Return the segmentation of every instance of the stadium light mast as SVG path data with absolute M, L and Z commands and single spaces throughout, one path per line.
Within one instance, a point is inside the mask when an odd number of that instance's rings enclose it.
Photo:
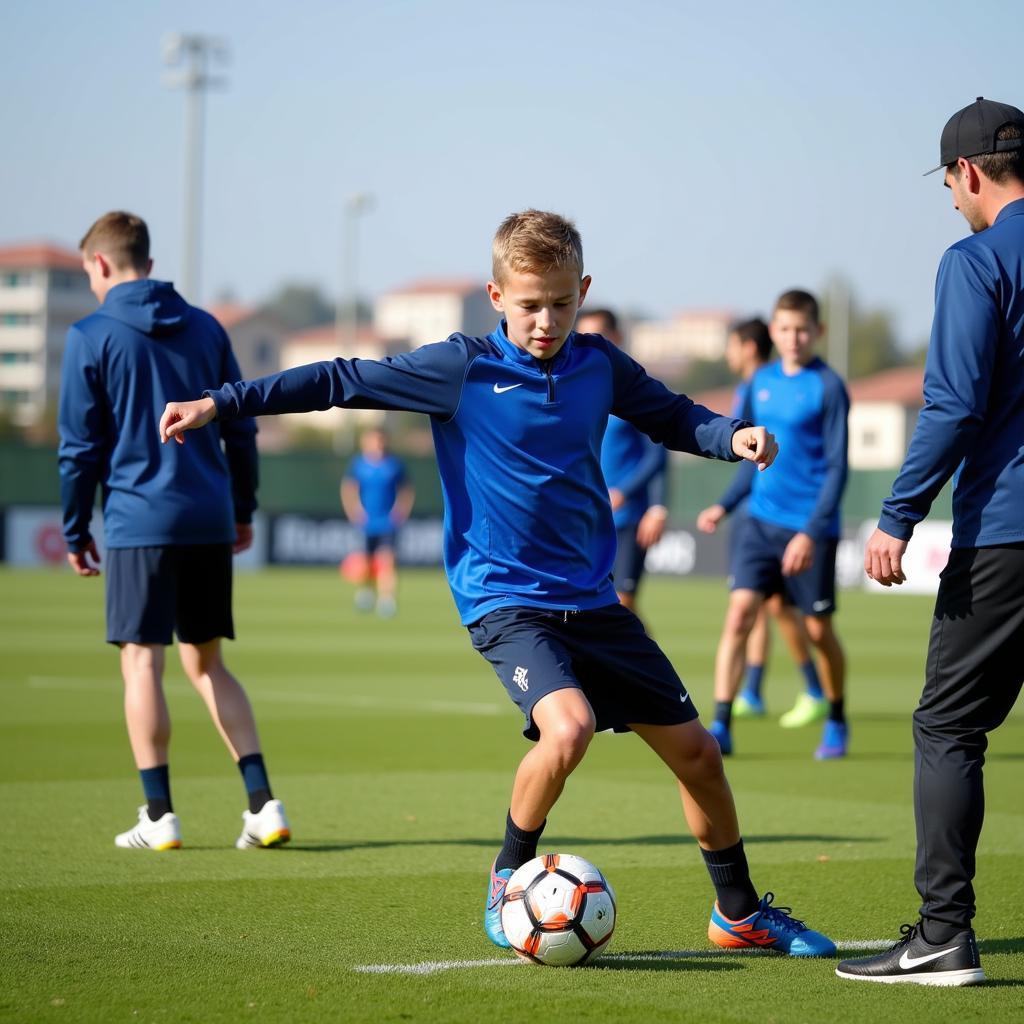
M 836 275 L 831 283 L 829 290 L 829 305 L 827 330 L 828 356 L 829 364 L 845 382 L 849 374 L 849 337 L 850 315 L 850 291 L 842 275 Z
M 200 234 L 204 128 L 204 100 L 207 89 L 226 85 L 226 79 L 211 74 L 210 67 L 214 61 L 225 63 L 228 57 L 227 44 L 222 38 L 197 34 L 174 33 L 166 37 L 163 44 L 164 63 L 170 66 L 184 65 L 182 70 L 165 76 L 165 83 L 172 88 L 183 88 L 186 93 L 184 200 L 182 270 L 179 291 L 193 304 L 199 300 Z
M 342 273 L 341 292 L 336 308 L 335 326 L 338 345 L 342 354 L 351 355 L 357 340 L 358 323 L 358 222 L 360 215 L 371 210 L 374 205 L 374 197 L 368 193 L 355 193 L 347 198 L 344 205 L 342 232 Z M 346 297 L 348 301 L 348 309 L 344 309 Z

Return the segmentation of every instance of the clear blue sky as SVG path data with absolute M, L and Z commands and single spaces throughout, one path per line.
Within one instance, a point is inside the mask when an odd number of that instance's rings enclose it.
M 892 309 L 906 342 L 923 341 L 930 319 L 934 270 L 943 248 L 967 232 L 938 176 L 920 177 L 937 160 L 939 133 L 948 115 L 981 94 L 1024 107 L 1024 4 L 1007 0 L 814 3 L 527 0 L 488 6 L 478 0 L 231 2 L 111 2 L 100 5 L 34 0 L 0 10 L 0 196 L 0 243 L 44 237 L 73 245 L 97 214 L 117 206 L 141 213 L 152 226 L 157 277 L 178 276 L 181 244 L 183 95 L 164 86 L 160 40 L 170 31 L 219 33 L 230 42 L 229 87 L 208 100 L 202 295 L 207 301 L 228 287 L 244 300 L 259 299 L 285 280 L 310 281 L 337 293 L 342 201 L 352 192 L 371 191 L 378 203 L 362 222 L 360 280 L 372 294 L 421 275 L 487 275 L 490 237 L 505 213 L 531 205 L 571 214 L 582 229 L 595 300 L 663 315 L 693 305 L 764 311 L 776 293 L 795 284 L 817 287 L 838 270 L 849 277 L 862 307 Z

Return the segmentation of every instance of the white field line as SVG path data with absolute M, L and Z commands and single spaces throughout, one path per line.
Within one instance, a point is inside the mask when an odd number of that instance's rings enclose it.
M 485 967 L 516 967 L 525 964 L 524 960 L 506 957 L 474 960 L 456 960 L 430 961 L 413 964 L 380 964 L 360 965 L 353 968 L 355 972 L 369 974 L 390 974 L 427 975 L 449 970 L 466 969 Z M 636 963 L 683 959 L 705 959 L 736 956 L 769 955 L 770 951 L 756 949 L 742 950 L 708 949 L 641 953 L 613 953 L 604 955 L 592 962 L 597 967 L 603 962 Z M 853 951 L 883 949 L 892 945 L 894 940 L 854 940 L 837 942 L 839 951 Z
M 369 710 L 409 711 L 419 713 L 450 714 L 476 716 L 493 716 L 504 715 L 512 710 L 511 706 L 497 703 L 431 699 L 407 701 L 355 694 L 323 693 L 283 690 L 253 689 L 254 700 L 278 703 L 355 708 Z M 49 689 L 75 691 L 88 690 L 109 690 L 118 686 L 115 676 L 105 680 L 64 677 L 33 676 L 28 678 L 28 687 L 35 689 Z M 190 692 L 190 687 L 179 684 L 165 684 L 166 691 L 174 694 Z

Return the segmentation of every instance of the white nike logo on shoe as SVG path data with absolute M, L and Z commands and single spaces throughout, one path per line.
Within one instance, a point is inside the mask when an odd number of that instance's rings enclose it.
M 499 386 L 496 382 L 493 387 L 494 394 L 500 394 L 522 386 L 522 383 L 505 386 Z
M 942 957 L 960 948 L 960 945 L 937 952 L 918 957 L 911 957 L 908 951 L 904 951 L 899 961 L 899 966 L 904 970 L 909 970 Z

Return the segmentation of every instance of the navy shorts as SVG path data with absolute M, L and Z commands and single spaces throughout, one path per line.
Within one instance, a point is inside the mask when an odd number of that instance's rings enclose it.
M 107 550 L 106 588 L 107 642 L 171 645 L 173 632 L 184 643 L 201 644 L 218 637 L 234 638 L 232 611 L 232 544 L 182 545 L 113 549 Z
M 394 551 L 396 539 L 396 533 L 393 531 L 385 533 L 365 536 L 365 552 L 367 556 L 372 556 L 381 548 Z
M 633 524 L 616 529 L 617 551 L 612 574 L 616 592 L 626 594 L 635 594 L 644 573 L 646 550 L 639 543 L 636 536 L 637 526 Z
M 781 563 L 787 544 L 798 531 L 768 523 L 748 515 L 734 538 L 731 554 L 730 573 L 730 590 L 749 589 L 767 596 L 779 593 L 807 616 L 824 616 L 836 611 L 835 567 L 838 541 L 834 539 L 816 540 L 812 565 L 806 572 L 784 578 L 781 571 Z
M 572 688 L 581 690 L 594 711 L 598 730 L 628 731 L 631 723 L 672 726 L 694 720 L 699 714 L 674 668 L 634 614 L 618 603 L 593 610 L 570 612 L 524 607 L 501 608 L 468 627 L 474 648 L 490 662 L 512 699 L 525 714 L 524 736 L 535 741 L 540 735 L 532 717 L 532 707 L 544 696 L 559 689 Z

